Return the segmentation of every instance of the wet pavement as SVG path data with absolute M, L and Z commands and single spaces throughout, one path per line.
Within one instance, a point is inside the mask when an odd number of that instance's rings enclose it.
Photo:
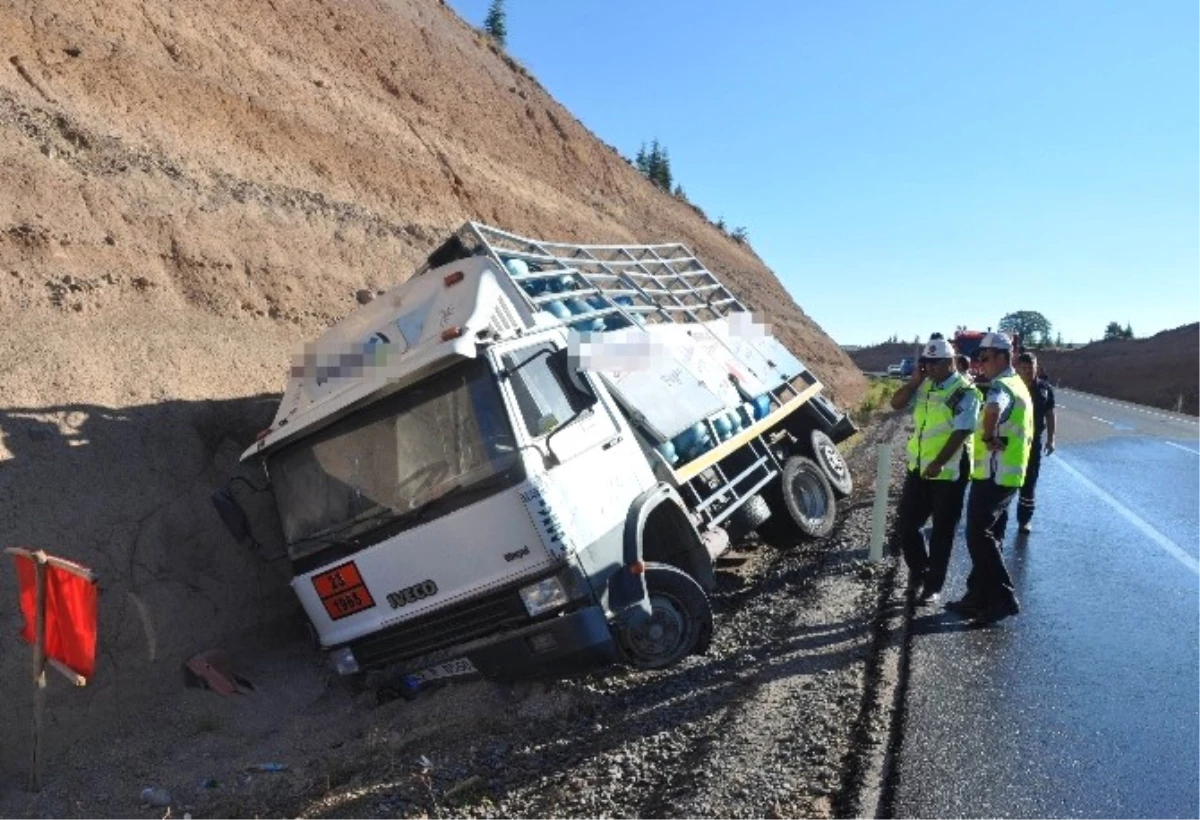
M 1033 535 L 1018 538 L 1013 520 L 1003 553 L 1022 605 L 1022 613 L 994 627 L 975 629 L 940 609 L 917 609 L 912 624 L 902 735 L 885 806 L 894 817 L 1197 817 L 1200 810 L 1200 650 L 1200 577 L 1196 566 L 1200 543 L 1200 449 L 1195 421 L 1063 391 L 1059 395 L 1059 452 L 1043 461 Z M 959 534 L 946 592 L 960 597 L 970 561 Z

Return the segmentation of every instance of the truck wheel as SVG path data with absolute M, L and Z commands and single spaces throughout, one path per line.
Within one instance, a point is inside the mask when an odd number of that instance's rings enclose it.
M 731 539 L 738 539 L 757 529 L 772 516 L 772 512 L 768 504 L 760 495 L 755 495 L 746 501 L 725 520 L 725 528 L 729 534 Z
M 683 571 L 665 564 L 646 563 L 645 575 L 651 609 L 651 615 L 635 628 L 622 627 L 617 630 L 617 643 L 626 662 L 635 668 L 647 670 L 671 666 L 690 654 L 701 653 L 707 649 L 713 626 L 711 608 L 707 597 L 698 583 Z
M 799 540 L 824 538 L 831 532 L 836 520 L 836 500 L 832 489 L 822 470 L 810 459 L 800 456 L 792 456 L 785 462 L 779 484 L 772 486 L 768 496 L 774 514 L 759 532 L 773 546 L 785 549 L 795 546 Z
M 849 468 L 837 447 L 827 434 L 819 430 L 812 430 L 810 437 L 810 442 L 813 459 L 820 467 L 837 498 L 847 498 L 853 491 L 853 480 Z

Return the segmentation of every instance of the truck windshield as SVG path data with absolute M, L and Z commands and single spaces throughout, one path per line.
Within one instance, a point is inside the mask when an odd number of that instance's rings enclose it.
M 283 531 L 293 560 L 315 552 L 339 538 L 352 536 L 411 513 L 445 496 L 448 503 L 437 505 L 436 513 L 444 513 L 478 498 L 481 492 L 492 492 L 518 483 L 523 478 L 512 432 L 494 377 L 484 361 L 476 359 L 437 374 L 351 414 L 315 434 L 286 447 L 268 460 Z

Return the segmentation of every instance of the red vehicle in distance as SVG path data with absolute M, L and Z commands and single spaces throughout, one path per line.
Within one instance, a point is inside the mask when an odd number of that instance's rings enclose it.
M 982 339 L 991 329 L 983 331 L 971 330 L 962 326 L 955 329 L 952 341 L 956 353 L 966 355 L 970 360 L 969 372 L 973 380 L 979 385 L 984 385 L 989 381 L 983 374 L 979 359 L 979 350 Z M 1021 338 L 1019 334 L 1011 334 L 1013 346 L 1012 359 L 1014 366 L 1019 355 L 1023 348 L 1021 344 Z

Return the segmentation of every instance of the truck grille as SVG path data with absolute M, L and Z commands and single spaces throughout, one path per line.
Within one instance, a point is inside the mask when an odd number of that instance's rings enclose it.
M 498 633 L 527 624 L 530 620 L 516 586 L 505 590 L 467 601 L 413 620 L 406 621 L 360 639 L 351 644 L 355 658 L 363 669 L 378 668 Z

